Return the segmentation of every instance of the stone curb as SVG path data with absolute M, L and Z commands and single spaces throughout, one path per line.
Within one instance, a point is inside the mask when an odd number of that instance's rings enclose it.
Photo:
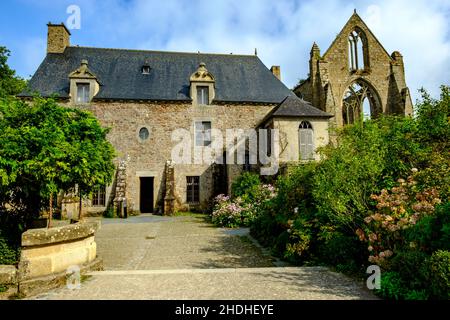
M 17 283 L 17 270 L 15 266 L 11 265 L 0 265 L 0 285 L 12 285 Z
M 19 294 L 23 297 L 27 297 L 36 295 L 47 292 L 50 290 L 65 286 L 67 277 L 66 272 L 60 272 L 62 273 L 53 274 L 48 276 L 26 280 L 19 283 Z M 93 270 L 98 271 L 103 270 L 103 262 L 101 258 L 97 258 L 90 263 L 81 266 L 80 271 L 81 275 L 86 275 Z

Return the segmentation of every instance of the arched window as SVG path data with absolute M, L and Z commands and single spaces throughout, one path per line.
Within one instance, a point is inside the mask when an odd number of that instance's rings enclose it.
M 350 71 L 363 70 L 367 67 L 368 62 L 367 55 L 368 48 L 367 47 L 367 43 L 365 35 L 362 30 L 358 29 L 358 28 L 350 33 L 348 42 L 349 46 L 349 67 Z
M 300 123 L 299 130 L 299 145 L 300 159 L 303 160 L 310 160 L 314 158 L 314 144 L 313 129 L 311 123 L 307 121 L 303 121 Z
M 351 124 L 361 117 L 365 120 L 378 116 L 382 111 L 381 105 L 378 96 L 373 88 L 361 79 L 360 79 L 351 84 L 344 93 L 343 104 L 343 108 L 342 112 L 344 125 L 347 124 Z

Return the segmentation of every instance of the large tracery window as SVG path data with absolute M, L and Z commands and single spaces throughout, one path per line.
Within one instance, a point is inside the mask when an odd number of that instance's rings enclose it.
M 343 124 L 351 124 L 361 118 L 365 120 L 378 116 L 381 112 L 381 106 L 376 92 L 363 80 L 357 80 L 350 86 L 349 86 L 344 95 L 343 102 Z
M 367 66 L 368 62 L 367 55 L 367 44 L 366 37 L 362 30 L 356 28 L 349 36 L 348 45 L 349 43 L 349 67 L 350 71 L 364 70 Z

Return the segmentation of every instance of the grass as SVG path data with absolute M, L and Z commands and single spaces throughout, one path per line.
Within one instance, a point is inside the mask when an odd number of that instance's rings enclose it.
M 240 240 L 244 243 L 249 244 L 253 244 L 251 240 L 248 236 L 238 236 Z
M 202 213 L 186 212 L 174 212 L 176 213 L 172 216 L 179 216 L 183 217 L 186 216 L 190 217 L 203 218 L 207 216 L 207 215 Z

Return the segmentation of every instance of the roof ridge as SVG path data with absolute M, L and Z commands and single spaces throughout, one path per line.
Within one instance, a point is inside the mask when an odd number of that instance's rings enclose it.
M 175 51 L 153 50 L 138 49 L 116 48 L 108 48 L 100 47 L 84 46 L 72 45 L 67 48 L 95 49 L 100 50 L 122 51 L 137 52 L 162 53 L 175 54 L 200 55 L 212 55 L 227 56 L 248 57 L 252 57 L 257 58 L 259 57 L 253 54 L 236 54 L 230 53 L 232 54 L 218 53 L 209 53 L 195 52 Z

